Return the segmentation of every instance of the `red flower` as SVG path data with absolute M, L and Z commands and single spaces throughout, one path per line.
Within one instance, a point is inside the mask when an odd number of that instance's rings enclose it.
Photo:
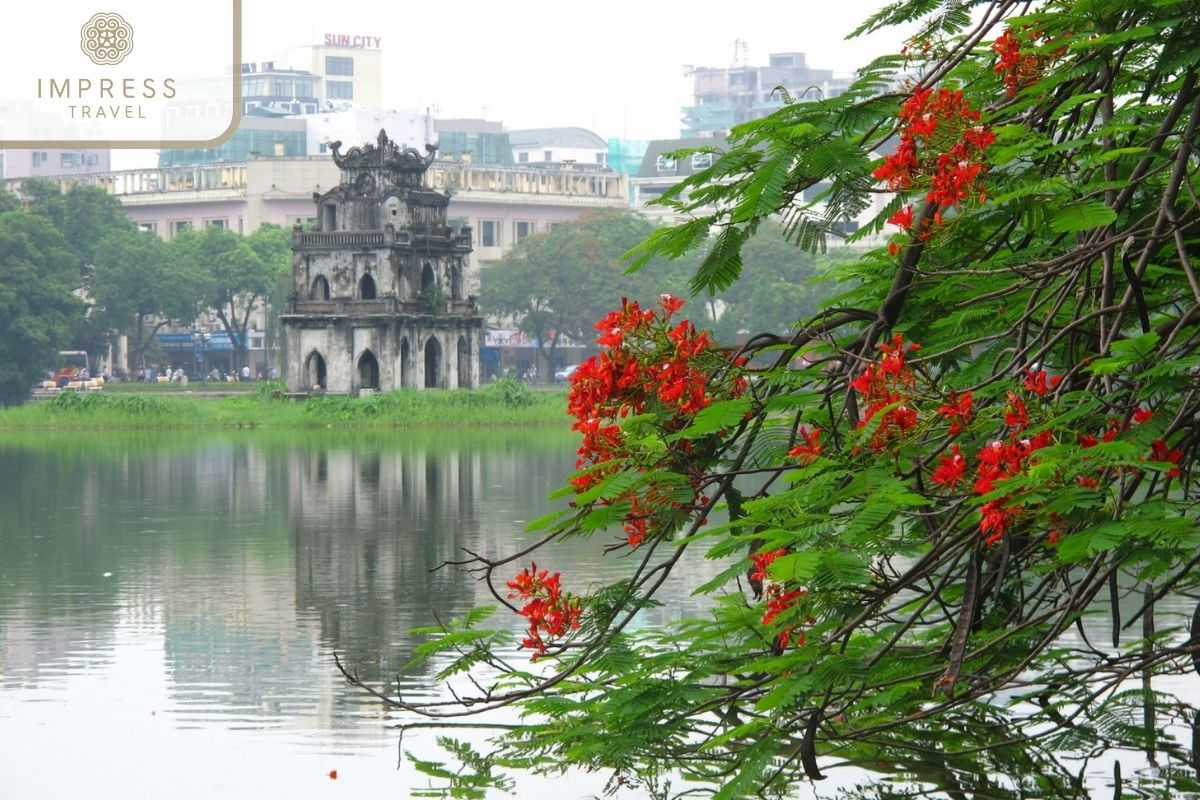
M 908 205 L 898 211 L 887 220 L 888 224 L 896 225 L 906 232 L 911 230 L 913 219 L 913 207 Z
M 798 589 L 784 593 L 778 584 L 772 584 L 768 591 L 769 598 L 766 606 L 766 610 L 762 619 L 762 624 L 771 625 L 779 615 L 783 613 L 794 605 L 796 599 L 807 594 L 806 589 Z
M 338 770 L 334 769 L 328 772 L 328 778 L 335 781 L 338 777 Z
M 1045 370 L 1038 370 L 1036 373 L 1026 369 L 1022 371 L 1025 376 L 1023 385 L 1026 390 L 1038 395 L 1045 395 L 1050 391 L 1057 388 L 1063 378 L 1060 376 L 1054 376 L 1049 379 L 1049 384 L 1047 384 L 1047 376 Z
M 1005 425 L 1014 429 L 1014 433 L 1024 429 L 1029 423 L 1029 417 L 1025 406 L 1021 398 L 1012 392 L 1008 392 L 1009 405 L 1005 412 Z
M 563 593 L 560 586 L 560 572 L 549 575 L 547 569 L 538 570 L 535 562 L 506 583 L 511 590 L 509 599 L 519 598 L 528 601 L 517 613 L 527 619 L 529 626 L 528 635 L 522 642 L 521 648 L 535 650 L 531 660 L 535 661 L 547 652 L 548 645 L 545 636 L 551 639 L 565 635 L 568 630 L 578 630 L 580 623 L 582 608 L 580 600 L 572 595 Z
M 1141 424 L 1151 419 L 1153 415 L 1153 411 L 1140 406 L 1134 410 L 1132 417 L 1134 424 Z
M 957 444 L 953 444 L 951 454 L 941 458 L 939 465 L 930 478 L 932 482 L 947 486 L 952 490 L 956 488 L 958 482 L 963 477 L 966 467 L 966 462 Z
M 954 436 L 960 433 L 969 422 L 973 400 L 972 393 L 968 391 L 958 396 L 954 390 L 950 390 L 949 402 L 940 406 L 935 413 L 951 421 L 949 435 Z
M 684 305 L 685 301 L 666 293 L 660 294 L 659 304 L 663 308 L 666 317 L 670 317 Z
M 1183 454 L 1181 450 L 1177 449 L 1169 449 L 1164 440 L 1160 439 L 1155 439 L 1152 443 L 1151 461 L 1164 462 L 1174 464 L 1178 463 Z M 1175 466 L 1164 473 L 1167 477 L 1177 477 L 1181 474 L 1179 466 Z
M 787 551 L 784 547 L 763 553 L 751 554 L 750 558 L 756 570 L 750 576 L 751 580 L 766 580 L 767 576 L 767 568 L 773 561 L 787 553 Z
M 992 501 L 984 504 L 982 511 L 982 520 L 980 524 L 980 532 L 986 535 L 985 543 L 990 546 L 1004 536 L 1013 520 L 1013 513 L 1001 505 L 1001 501 Z
M 810 432 L 802 427 L 799 432 L 804 441 L 789 450 L 788 455 L 799 459 L 801 464 L 810 464 L 821 454 L 823 447 L 819 442 L 821 432 L 820 428 L 813 428 Z

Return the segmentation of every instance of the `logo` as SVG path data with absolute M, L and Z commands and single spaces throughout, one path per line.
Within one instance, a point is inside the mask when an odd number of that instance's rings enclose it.
M 118 65 L 133 49 L 133 29 L 126 20 L 117 13 L 96 13 L 81 29 L 81 49 L 96 65 Z

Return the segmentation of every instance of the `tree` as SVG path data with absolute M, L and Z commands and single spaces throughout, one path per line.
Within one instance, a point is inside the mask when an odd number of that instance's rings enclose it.
M 103 328 L 129 336 L 131 363 L 144 367 L 146 351 L 160 328 L 169 323 L 189 324 L 196 316 L 206 289 L 202 276 L 154 233 L 118 228 L 103 237 L 95 248 L 91 295 L 95 304 L 92 314 Z
M 845 250 L 816 254 L 800 248 L 786 237 L 783 228 L 775 221 L 767 221 L 744 244 L 741 251 L 743 265 L 739 279 L 716 296 L 722 310 L 715 316 L 714 331 L 719 342 L 732 344 L 741 332 L 768 332 L 780 334 L 787 332 L 801 319 L 810 316 L 817 311 L 820 302 L 832 296 L 837 291 L 832 285 L 820 281 L 819 277 L 839 261 L 855 259 L 855 252 Z
M 20 209 L 20 201 L 15 195 L 4 188 L 0 186 L 0 213 L 18 210 Z
M 262 261 L 272 276 L 272 283 L 264 301 L 267 307 L 267 316 L 265 334 L 265 345 L 277 363 L 282 363 L 286 356 L 282 351 L 286 341 L 279 317 L 286 305 L 287 299 L 293 290 L 292 279 L 292 230 L 266 222 L 247 237 L 247 241 Z
M 290 261 L 281 258 L 278 251 L 279 232 L 270 230 L 244 237 L 223 229 L 211 227 L 201 231 L 185 231 L 175 237 L 168 246 L 195 274 L 203 275 L 205 288 L 204 304 L 214 309 L 233 345 L 237 366 L 246 365 L 248 344 L 246 335 L 251 317 L 258 305 L 264 302 L 274 286 L 280 270 L 288 268 Z
M 66 344 L 70 333 L 72 319 L 82 313 L 82 304 L 73 293 L 75 273 L 73 269 L 70 251 L 63 238 L 51 224 L 37 216 L 19 211 L 0 212 L 0 406 L 24 403 L 41 374 L 56 363 L 58 350 Z
M 57 182 L 30 177 L 22 182 L 21 191 L 28 201 L 31 212 L 48 220 L 58 229 L 77 258 L 80 274 L 85 283 L 94 260 L 95 249 L 107 234 L 114 231 L 132 231 L 136 228 L 125 212 L 119 200 L 100 187 L 74 183 L 64 193 Z
M 725 154 L 663 199 L 689 221 L 653 233 L 639 251 L 646 258 L 708 249 L 690 284 L 696 292 L 721 291 L 740 278 L 742 244 L 774 213 L 791 239 L 812 250 L 874 192 L 895 195 L 861 237 L 889 228 L 889 242 L 834 270 L 842 294 L 787 333 L 756 336 L 732 359 L 679 318 L 675 300 L 656 310 L 628 304 L 606 317 L 600 357 L 582 366 L 568 401 L 583 441 L 566 508 L 532 525 L 544 538 L 512 555 L 465 554 L 460 563 L 484 580 L 495 604 L 438 627 L 419 653 L 437 659 L 447 677 L 470 671 L 475 683 L 444 703 L 388 702 L 439 720 L 511 706 L 521 711 L 485 752 L 454 743 L 459 771 L 418 764 L 465 794 L 500 782 L 504 767 L 606 770 L 614 787 L 638 783 L 665 797 L 674 779 L 719 798 L 776 796 L 849 761 L 927 785 L 898 793 L 960 797 L 1078 797 L 1100 787 L 1083 773 L 1093 756 L 1119 748 L 1145 751 L 1147 768 L 1115 773 L 1116 795 L 1184 797 L 1200 791 L 1171 726 L 1196 723 L 1195 695 L 1162 678 L 1200 669 L 1200 609 L 1191 622 L 1154 613 L 1164 598 L 1195 599 L 1200 583 L 1195 455 L 1200 445 L 1200 202 L 1196 201 L 1200 114 L 1200 21 L 1185 1 L 1067 0 L 1045 5 L 900 1 L 875 14 L 861 31 L 914 22 L 919 32 L 903 51 L 868 64 L 844 96 L 786 106 L 770 117 L 735 128 Z M 679 573 L 682 554 L 693 549 L 729 566 L 705 586 L 710 612 L 651 631 L 633 623 Z M 556 564 L 554 541 L 584 535 L 626 557 L 628 577 L 581 597 L 567 564 Z M 830 184 L 823 210 L 804 202 L 802 191 L 820 181 Z M 533 667 L 511 661 L 514 644 L 538 659 Z M 747 370 L 746 356 L 772 357 L 771 367 Z M 498 608 L 515 616 L 489 623 Z
M 595 321 L 623 296 L 645 299 L 685 282 L 682 270 L 675 269 L 670 277 L 658 276 L 658 290 L 644 276 L 627 274 L 623 255 L 653 232 L 652 224 L 629 211 L 607 210 L 588 212 L 545 233 L 526 238 L 486 272 L 480 304 L 487 313 L 512 316 L 518 319 L 521 330 L 538 341 L 539 355 L 551 366 L 551 374 L 557 365 L 554 354 L 563 334 L 580 342 L 591 340 Z

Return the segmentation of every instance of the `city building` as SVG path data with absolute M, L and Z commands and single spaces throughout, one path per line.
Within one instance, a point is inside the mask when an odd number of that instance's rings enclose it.
M 111 151 L 104 149 L 9 149 L 0 151 L 0 178 L 50 177 L 82 175 L 111 172 Z
M 835 77 L 831 70 L 809 68 L 803 52 L 770 53 L 768 65 L 762 66 L 739 64 L 723 68 L 703 67 L 688 68 L 693 81 L 694 105 L 683 108 L 684 127 L 680 138 L 709 138 L 726 136 L 735 125 L 767 116 L 785 103 L 785 97 L 776 89 L 781 86 L 797 102 L 839 96 L 852 84 L 853 77 Z
M 508 133 L 501 122 L 467 118 L 437 119 L 434 124 L 438 140 L 440 157 L 485 166 L 509 167 L 514 165 L 513 151 Z
M 159 166 L 169 168 L 245 161 L 255 156 L 307 156 L 308 125 L 304 117 L 264 115 L 256 109 L 249 114 L 241 117 L 233 137 L 214 147 L 184 148 L 164 148 L 159 151 Z
M 314 90 L 323 107 L 336 107 L 344 103 L 364 108 L 382 108 L 382 64 L 381 37 L 370 35 L 354 35 L 325 33 L 321 44 L 293 48 L 289 54 L 290 67 L 309 72 L 314 78 Z
M 609 146 L 607 141 L 587 129 L 576 127 L 560 127 L 509 131 L 508 136 L 512 149 L 514 162 L 519 165 L 540 166 L 555 166 L 570 163 L 579 168 L 603 169 L 607 164 Z
M 319 93 L 320 77 L 307 70 L 275 68 L 275 62 L 248 62 L 241 65 L 242 114 L 247 115 L 256 113 L 278 115 L 315 113 L 323 104 L 322 97 Z
M 447 219 L 448 194 L 426 187 L 425 174 L 434 157 L 432 145 L 424 157 L 413 148 L 400 148 L 381 129 L 375 144 L 352 147 L 343 155 L 337 142 L 331 145 L 332 158 L 341 171 L 340 182 L 325 192 L 313 194 L 318 220 L 316 231 L 294 230 L 293 293 L 281 318 L 287 342 L 286 385 L 292 393 L 322 391 L 352 394 L 408 388 L 472 388 L 478 385 L 482 322 L 474 297 L 466 294 L 472 231 L 468 227 L 451 228 Z

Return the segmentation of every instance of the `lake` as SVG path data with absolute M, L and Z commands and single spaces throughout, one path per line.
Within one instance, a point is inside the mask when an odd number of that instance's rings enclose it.
M 423 779 L 405 763 L 397 771 L 397 733 L 391 726 L 405 719 L 344 682 L 333 662 L 335 651 L 366 680 L 400 679 L 406 699 L 439 696 L 430 665 L 406 666 L 412 655 L 411 628 L 454 616 L 490 599 L 469 573 L 435 567 L 464 549 L 496 555 L 528 542 L 524 524 L 553 508 L 546 497 L 573 468 L 575 439 L 565 431 L 438 433 L 254 434 L 7 434 L 0 445 L 0 752 L 4 752 L 0 796 L 66 798 L 101 796 L 186 798 L 329 797 L 331 793 L 402 797 Z M 594 540 L 566 542 L 555 554 L 566 585 L 578 593 L 623 574 L 628 564 Z M 645 625 L 697 610 L 698 602 L 683 591 L 675 604 L 646 614 Z M 426 758 L 440 755 L 432 736 L 409 733 L 403 747 Z M 719 568 L 698 558 L 687 576 L 692 587 L 715 575 Z M 603 779 L 573 778 L 570 797 L 600 792 Z
M 287 434 L 241 431 L 218 434 L 7 434 L 0 444 L 0 793 L 3 798 L 250 798 L 403 797 L 425 781 L 399 754 L 397 724 L 415 719 L 388 708 L 345 682 L 334 665 L 335 652 L 368 682 L 387 681 L 409 700 L 443 698 L 434 664 L 411 665 L 414 628 L 452 617 L 491 599 L 470 574 L 437 566 L 469 550 L 495 556 L 533 542 L 524 525 L 555 507 L 546 497 L 573 468 L 575 438 L 564 431 L 483 431 Z M 538 560 L 563 575 L 563 587 L 580 594 L 628 573 L 628 561 L 601 552 L 615 534 L 565 541 Z M 705 603 L 690 592 L 724 567 L 691 552 L 666 602 L 638 619 L 646 627 L 703 612 Z M 515 796 L 583 798 L 601 794 L 605 776 L 577 774 L 558 780 L 524 777 Z M 440 758 L 433 731 L 407 733 L 402 746 L 422 758 Z M 1117 754 L 1099 756 L 1087 769 L 1091 788 L 1103 788 Z M 821 796 L 870 777 L 852 768 L 821 784 Z M 1167 679 L 1159 688 L 1195 697 L 1198 685 L 1193 676 Z M 1139 754 L 1124 754 L 1125 775 L 1146 762 Z M 1104 641 L 1103 617 L 1097 617 L 1095 635 Z M 1163 614 L 1191 613 L 1182 605 Z

